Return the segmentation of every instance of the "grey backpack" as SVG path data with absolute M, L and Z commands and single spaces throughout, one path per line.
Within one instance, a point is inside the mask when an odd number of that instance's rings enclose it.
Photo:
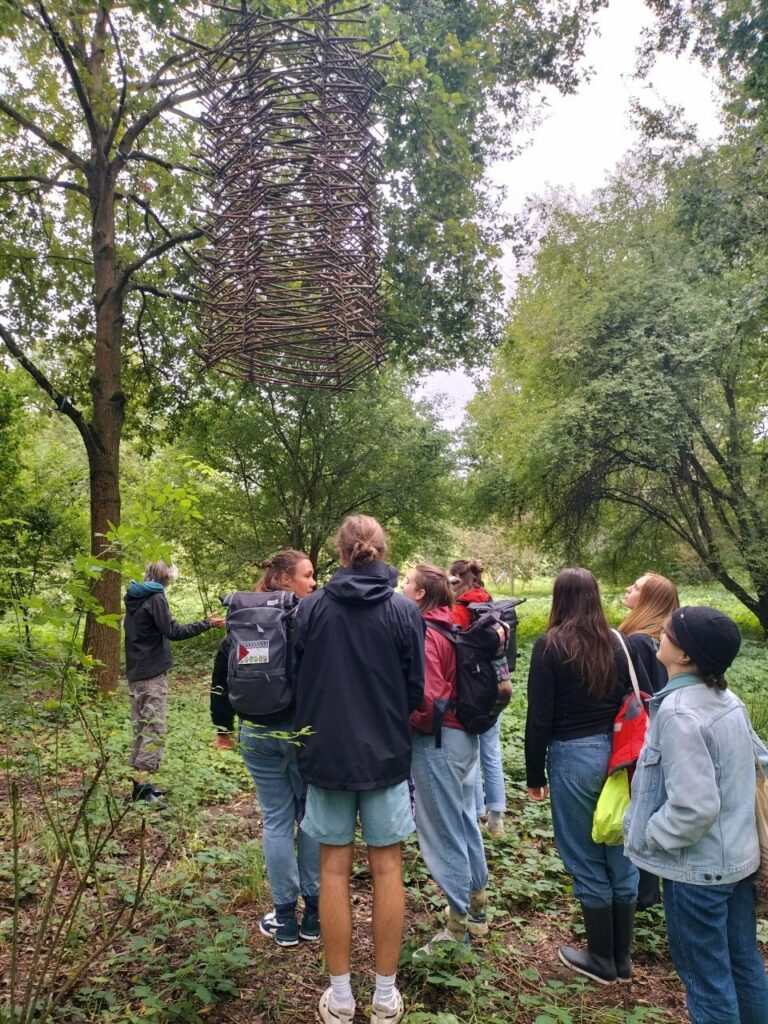
M 229 641 L 227 680 L 230 704 L 237 714 L 252 721 L 267 724 L 278 721 L 290 712 L 294 699 L 292 660 L 293 626 L 298 600 L 293 592 L 280 590 L 265 592 L 234 592 L 221 597 L 222 603 L 227 607 L 226 624 Z

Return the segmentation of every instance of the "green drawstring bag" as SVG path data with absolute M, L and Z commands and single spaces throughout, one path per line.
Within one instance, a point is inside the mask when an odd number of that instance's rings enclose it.
M 600 793 L 593 817 L 592 838 L 594 842 L 614 846 L 623 844 L 623 834 L 622 823 L 630 802 L 630 794 L 627 769 L 621 769 L 610 775 L 606 780 Z

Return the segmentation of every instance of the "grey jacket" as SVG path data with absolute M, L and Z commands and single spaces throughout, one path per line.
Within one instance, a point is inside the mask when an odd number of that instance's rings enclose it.
M 632 799 L 624 821 L 625 852 L 635 865 L 664 878 L 693 884 L 712 885 L 735 882 L 752 874 L 761 862 L 755 818 L 755 768 L 754 751 L 759 744 L 761 759 L 768 753 L 753 732 L 745 706 L 732 692 L 709 689 L 697 675 L 677 675 L 650 701 L 650 724 L 632 784 Z

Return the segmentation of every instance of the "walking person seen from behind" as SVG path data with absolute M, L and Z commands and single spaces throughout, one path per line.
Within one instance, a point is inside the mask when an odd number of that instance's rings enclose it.
M 475 787 L 476 814 L 482 819 L 486 819 L 488 832 L 492 835 L 502 835 L 504 831 L 504 817 L 506 810 L 506 794 L 503 770 L 500 730 L 501 722 L 500 716 L 494 725 L 479 736 L 479 753 Z M 453 614 L 455 623 L 462 629 L 467 629 L 472 624 L 473 618 L 469 605 L 473 603 L 485 604 L 492 600 L 483 580 L 483 566 L 476 559 L 458 559 L 452 563 L 449 570 L 455 599 Z
M 663 877 L 665 914 L 671 956 L 685 987 L 691 1024 L 768 1024 L 768 981 L 756 937 L 756 873 L 761 860 L 755 813 L 756 757 L 768 764 L 768 751 L 755 735 L 745 706 L 728 690 L 724 674 L 738 654 L 741 637 L 734 621 L 711 607 L 684 607 L 675 611 L 664 626 L 658 657 L 668 672 L 669 682 L 650 702 L 650 723 L 632 784 L 632 800 L 624 822 L 625 848 L 636 865 Z
M 566 868 L 573 878 L 573 893 L 581 906 L 587 941 L 586 951 L 563 947 L 558 952 L 564 965 L 601 983 L 630 980 L 630 954 L 639 873 L 619 846 L 609 846 L 592 840 L 592 822 L 597 801 L 604 782 L 611 750 L 614 718 L 631 684 L 626 657 L 604 614 L 596 579 L 586 568 L 564 569 L 555 579 L 548 630 L 534 645 L 529 674 L 525 753 L 529 797 L 540 802 L 550 793 L 555 844 Z
M 126 592 L 124 625 L 126 668 L 130 694 L 133 743 L 129 763 L 135 770 L 132 800 L 150 804 L 157 803 L 162 795 L 150 779 L 159 769 L 165 746 L 167 693 L 168 687 L 167 671 L 173 663 L 170 642 L 190 639 L 211 628 L 224 626 L 224 617 L 213 614 L 196 622 L 184 625 L 177 623 L 171 614 L 166 595 L 166 587 L 179 578 L 176 567 L 159 560 L 147 565 L 142 583 L 132 581 Z
M 411 716 L 413 735 L 412 775 L 415 788 L 415 812 L 419 845 L 429 871 L 446 896 L 448 908 L 446 925 L 416 955 L 430 954 L 441 941 L 469 943 L 470 933 L 483 936 L 488 930 L 486 913 L 488 870 L 475 808 L 475 790 L 479 737 L 468 734 L 451 709 L 458 696 L 456 654 L 454 644 L 437 628 L 430 628 L 430 622 L 451 628 L 453 597 L 447 574 L 437 567 L 421 564 L 409 572 L 402 593 L 417 604 L 427 624 L 425 689 L 423 702 Z
M 373 931 L 376 979 L 371 1016 L 371 1024 L 397 1024 L 404 1014 L 403 1000 L 395 986 L 404 922 L 404 895 L 401 841 L 415 830 L 407 782 L 411 759 L 410 713 L 421 703 L 424 687 L 424 623 L 414 603 L 392 589 L 398 572 L 386 564 L 386 538 L 378 521 L 362 514 L 345 518 L 334 540 L 342 566 L 325 586 L 300 603 L 296 623 L 297 686 L 295 727 L 313 730 L 299 750 L 300 769 L 308 784 L 306 814 L 300 827 L 319 842 L 321 859 L 320 924 L 331 984 L 320 999 L 319 1014 L 325 1024 L 353 1021 L 356 1006 L 350 983 L 352 924 L 349 883 L 353 860 L 356 824 L 359 817 L 373 882 Z

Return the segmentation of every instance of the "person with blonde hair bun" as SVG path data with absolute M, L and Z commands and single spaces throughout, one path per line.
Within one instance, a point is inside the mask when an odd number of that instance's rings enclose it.
M 328 583 L 300 603 L 296 620 L 296 728 L 310 730 L 298 752 L 300 769 L 308 785 L 306 811 L 301 828 L 321 843 L 320 926 L 331 983 L 320 998 L 319 1015 L 324 1024 L 343 1024 L 354 1019 L 355 1001 L 350 982 L 352 925 L 349 883 L 353 861 L 356 824 L 359 817 L 373 882 L 373 929 L 376 978 L 370 1024 L 398 1024 L 404 1013 L 403 1000 L 395 985 L 404 924 L 404 896 L 401 841 L 415 830 L 408 786 L 412 744 L 409 717 L 422 701 L 424 686 L 424 622 L 416 605 L 393 588 L 399 573 L 385 562 L 387 543 L 383 529 L 373 517 L 355 514 L 343 520 L 335 539 L 341 566 Z

